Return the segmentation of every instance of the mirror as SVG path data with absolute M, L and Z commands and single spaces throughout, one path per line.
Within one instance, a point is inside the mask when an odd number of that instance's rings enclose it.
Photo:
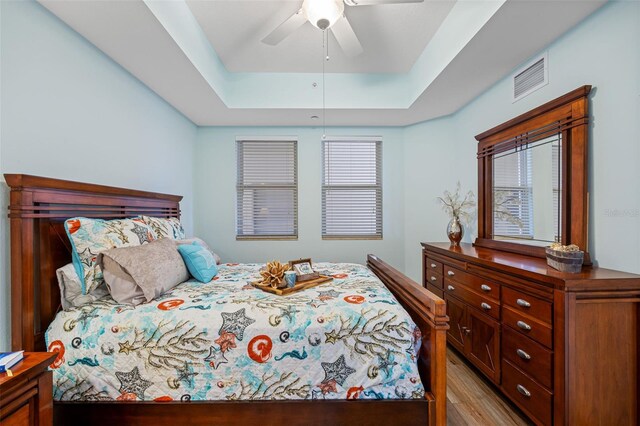
M 561 164 L 560 157 L 563 134 L 559 133 L 525 146 L 511 149 L 492 156 L 493 184 L 493 218 L 492 235 L 493 239 L 535 245 L 546 246 L 561 239 Z
M 564 245 L 574 244 L 585 251 L 585 264 L 589 264 L 588 247 L 588 153 L 589 94 L 592 87 L 587 85 L 574 90 L 494 127 L 476 136 L 478 143 L 478 234 L 474 246 L 545 258 L 545 246 L 557 241 Z

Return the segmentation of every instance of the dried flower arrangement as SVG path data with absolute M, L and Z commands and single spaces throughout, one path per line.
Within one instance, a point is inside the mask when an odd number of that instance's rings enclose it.
M 579 252 L 581 251 L 579 247 L 578 246 L 574 244 L 566 245 L 566 246 L 556 242 L 557 243 L 552 243 L 549 247 L 551 250 L 563 252 Z
M 471 211 L 476 207 L 475 197 L 472 191 L 468 191 L 462 198 L 461 192 L 462 192 L 460 183 L 458 180 L 455 192 L 452 195 L 448 190 L 444 190 L 443 197 L 438 197 L 438 199 L 442 204 L 443 210 L 453 219 L 467 223 L 471 221 Z
M 262 277 L 261 285 L 265 286 L 269 286 L 273 288 L 278 288 L 286 285 L 284 278 L 284 274 L 289 268 L 289 264 L 283 264 L 278 261 L 272 261 L 267 263 L 264 269 L 259 272 Z

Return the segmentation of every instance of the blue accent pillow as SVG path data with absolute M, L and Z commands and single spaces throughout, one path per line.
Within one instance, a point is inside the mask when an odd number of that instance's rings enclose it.
M 219 272 L 214 258 L 212 254 L 208 249 L 201 246 L 194 242 L 193 244 L 187 245 L 189 244 L 178 245 L 177 249 L 182 257 L 186 265 L 188 270 L 193 277 L 199 281 L 205 283 L 209 282 Z

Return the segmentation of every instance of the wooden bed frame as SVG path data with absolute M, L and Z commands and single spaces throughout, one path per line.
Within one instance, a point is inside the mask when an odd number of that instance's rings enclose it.
M 404 425 L 446 425 L 446 332 L 448 325 L 445 302 L 373 255 L 368 255 L 367 265 L 387 286 L 408 312 L 422 332 L 422 343 L 418 363 L 419 372 L 426 391 L 424 400 L 383 400 L 268 401 L 134 402 L 55 402 L 54 419 L 57 424 L 135 424 L 146 423 L 158 425 L 197 424 L 324 424 L 379 424 L 385 420 Z M 170 195 L 18 174 L 5 174 L 5 179 L 11 190 L 9 211 L 11 240 L 11 328 L 13 350 L 45 351 L 44 333 L 61 305 L 55 270 L 71 261 L 71 247 L 63 227 L 64 221 L 70 217 L 79 216 L 108 219 L 129 217 L 141 214 L 159 217 L 180 217 L 180 196 Z

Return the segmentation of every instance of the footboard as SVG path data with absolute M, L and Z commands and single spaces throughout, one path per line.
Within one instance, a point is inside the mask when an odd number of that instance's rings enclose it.
M 367 265 L 389 289 L 408 312 L 422 333 L 422 342 L 418 362 L 419 372 L 426 391 L 425 398 L 430 401 L 430 414 L 429 425 L 446 425 L 446 331 L 449 327 L 445 301 L 425 289 L 374 255 L 367 255 Z

